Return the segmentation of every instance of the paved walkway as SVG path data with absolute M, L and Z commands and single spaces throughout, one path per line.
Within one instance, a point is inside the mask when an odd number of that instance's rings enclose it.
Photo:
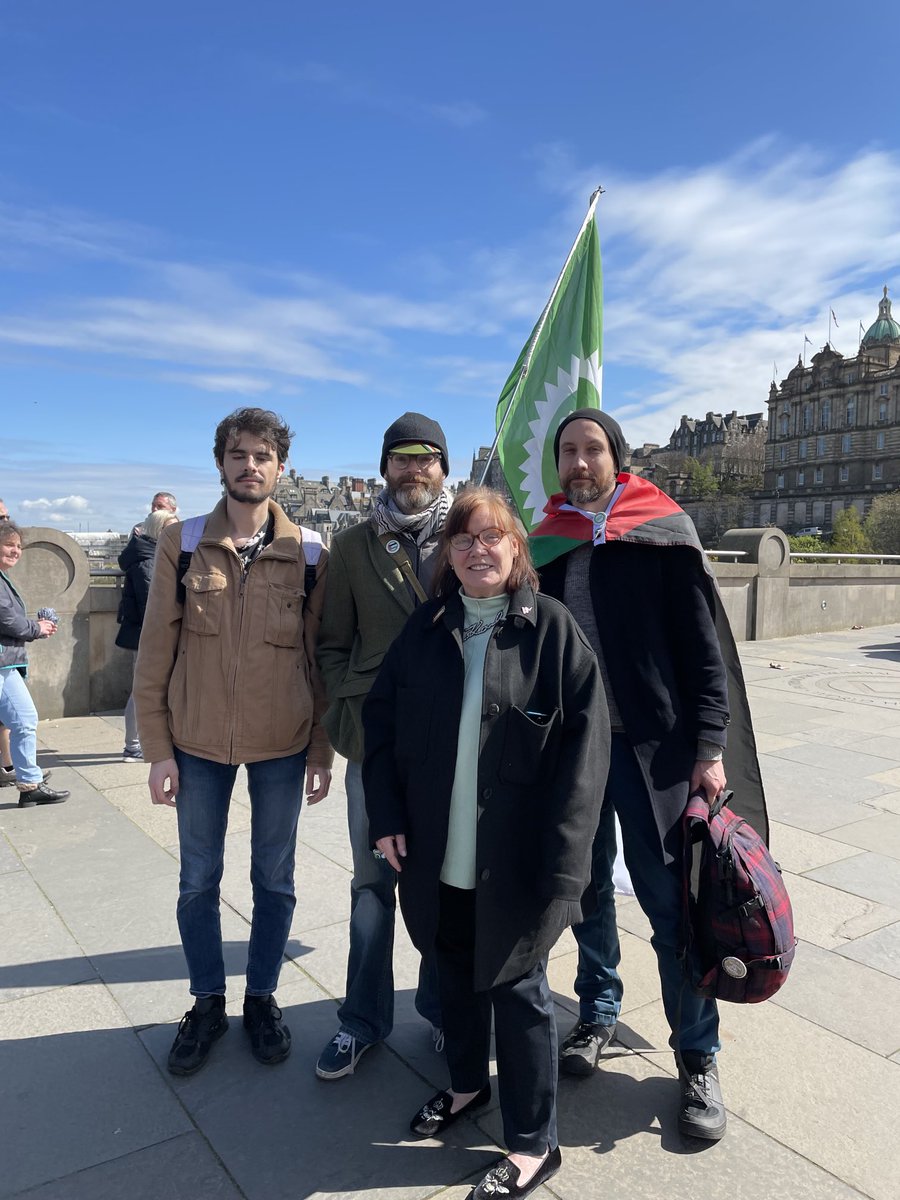
M 334 1029 L 346 962 L 349 861 L 340 776 L 329 800 L 302 815 L 297 910 L 278 996 L 294 1034 L 293 1057 L 275 1069 L 252 1060 L 238 1019 L 203 1073 L 180 1082 L 166 1073 L 165 1056 L 188 999 L 174 915 L 177 875 L 174 814 L 148 803 L 145 766 L 121 763 L 122 718 L 113 716 L 46 722 L 40 727 L 44 761 L 73 796 L 62 808 L 18 810 L 12 790 L 0 794 L 0 1195 L 56 1200 L 235 1200 L 296 1200 L 323 1196 L 460 1199 L 497 1153 L 497 1107 L 455 1126 L 445 1144 L 405 1139 L 407 1119 L 434 1087 L 446 1085 L 443 1065 L 411 1003 L 416 957 L 398 930 L 396 1029 L 388 1044 L 369 1052 L 356 1077 L 324 1084 L 313 1077 L 315 1057 Z M 590 1080 L 561 1082 L 560 1129 L 565 1165 L 540 1197 L 693 1200 L 724 1196 L 895 1200 L 900 1194 L 900 626 L 745 645 L 743 651 L 773 821 L 773 848 L 788 875 L 801 945 L 790 980 L 776 998 L 759 1007 L 723 1006 L 721 1071 L 731 1120 L 725 1141 L 706 1147 L 682 1141 L 672 1127 L 678 1092 L 670 1053 L 651 1053 L 666 1037 L 647 925 L 632 899 L 620 902 L 626 996 L 618 1050 Z M 247 793 L 239 790 L 232 810 L 222 911 L 232 1013 L 239 1013 L 249 909 Z M 556 947 L 551 968 L 562 1032 L 573 1022 L 574 945 L 568 934 Z

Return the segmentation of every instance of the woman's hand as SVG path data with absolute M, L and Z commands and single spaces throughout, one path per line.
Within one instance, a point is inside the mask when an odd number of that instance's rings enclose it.
M 57 625 L 53 622 L 44 618 L 37 620 L 37 624 L 40 630 L 40 638 L 47 638 L 53 635 L 57 629 Z
M 397 873 L 401 872 L 402 868 L 399 860 L 406 857 L 407 852 L 405 835 L 399 834 L 384 837 L 376 841 L 376 848 L 384 858 Z

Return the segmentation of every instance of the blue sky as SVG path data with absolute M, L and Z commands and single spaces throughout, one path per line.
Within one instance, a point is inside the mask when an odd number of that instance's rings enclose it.
M 630 442 L 665 441 L 682 412 L 763 410 L 774 363 L 786 375 L 808 335 L 821 346 L 831 305 L 837 314 L 836 348 L 854 354 L 859 320 L 874 321 L 882 284 L 900 284 L 900 154 L 894 32 L 878 11 L 844 3 L 575 3 L 347 3 L 331 7 L 285 0 L 121 4 L 106 0 L 7 2 L 0 4 L 0 396 L 4 430 L 0 494 L 23 523 L 123 529 L 140 516 L 157 487 L 176 492 L 183 511 L 206 511 L 219 492 L 210 452 L 215 422 L 242 402 L 282 411 L 297 431 L 291 463 L 304 475 L 375 472 L 383 428 L 408 407 L 436 416 L 447 431 L 455 473 L 467 475 L 473 449 L 491 440 L 495 399 L 549 292 L 597 182 L 607 189 L 597 211 L 605 274 L 604 406 L 620 418 Z

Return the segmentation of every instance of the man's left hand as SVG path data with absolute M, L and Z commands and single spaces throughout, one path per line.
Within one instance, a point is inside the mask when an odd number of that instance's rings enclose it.
M 726 787 L 726 778 L 722 760 L 696 760 L 690 780 L 689 791 L 690 796 L 699 791 L 703 791 L 710 807 L 714 803 L 716 798 Z
M 332 778 L 332 773 L 331 769 L 308 765 L 306 773 L 306 789 L 307 795 L 306 800 L 308 805 L 313 805 L 317 803 L 328 795 Z

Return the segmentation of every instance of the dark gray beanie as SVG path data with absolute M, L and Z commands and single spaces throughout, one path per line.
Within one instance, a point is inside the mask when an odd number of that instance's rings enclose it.
M 612 454 L 615 461 L 617 473 L 622 471 L 627 455 L 626 443 L 620 426 L 614 419 L 600 409 L 592 408 L 585 408 L 572 411 L 560 424 L 555 435 L 554 446 L 554 458 L 558 467 L 560 441 L 564 429 L 574 421 L 583 419 L 592 421 L 600 426 L 606 434 L 609 441 Z
M 385 432 L 380 463 L 380 474 L 385 477 L 388 451 L 397 445 L 423 443 L 435 446 L 440 452 L 442 468 L 445 476 L 449 474 L 449 466 L 445 435 L 440 425 L 435 421 L 419 413 L 408 411 L 389 426 Z

